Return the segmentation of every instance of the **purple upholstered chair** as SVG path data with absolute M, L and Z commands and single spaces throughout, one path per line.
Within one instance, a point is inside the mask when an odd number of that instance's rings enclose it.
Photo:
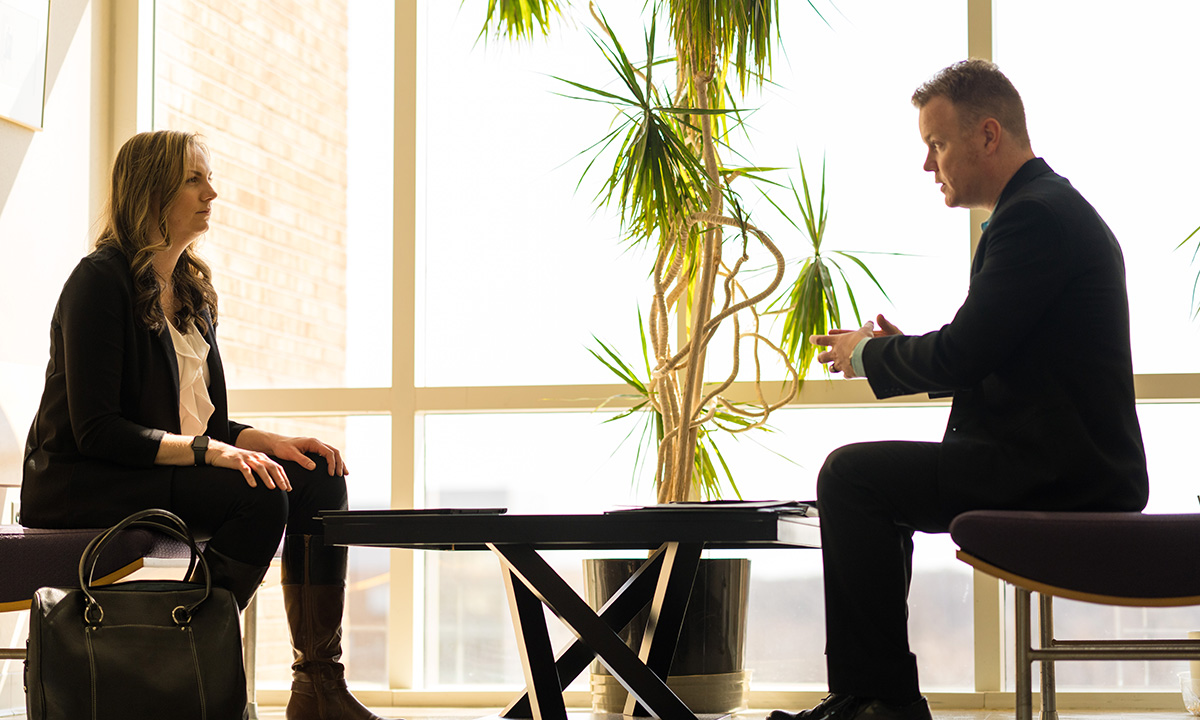
M 1053 662 L 1064 660 L 1200 659 L 1200 640 L 1055 640 L 1053 633 L 1053 596 L 1101 604 L 1142 607 L 1159 607 L 1200 605 L 1200 574 L 1191 558 L 1200 548 L 1200 514 L 1153 515 L 1137 513 L 998 511 L 972 511 L 958 516 L 951 525 L 950 534 L 959 547 L 958 558 L 983 572 L 1015 586 L 1016 668 L 1016 720 L 1032 720 L 1032 662 L 1042 662 L 1042 720 L 1057 720 Z M 1040 594 L 1040 648 L 1032 647 L 1030 592 Z M 1181 559 L 1181 549 L 1190 557 Z

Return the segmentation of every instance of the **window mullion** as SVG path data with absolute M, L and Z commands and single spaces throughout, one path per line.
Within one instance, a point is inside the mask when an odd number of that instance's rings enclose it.
M 392 360 L 392 450 L 391 507 L 413 507 L 419 498 L 416 443 L 419 439 L 415 402 L 416 293 L 417 281 L 416 255 L 417 113 L 417 0 L 397 0 L 395 12 L 393 269 L 392 286 L 393 297 Z M 388 623 L 388 674 L 390 688 L 414 688 L 419 668 L 416 651 L 420 648 L 420 582 L 417 575 L 419 566 L 411 550 L 396 550 L 391 553 L 390 592 Z

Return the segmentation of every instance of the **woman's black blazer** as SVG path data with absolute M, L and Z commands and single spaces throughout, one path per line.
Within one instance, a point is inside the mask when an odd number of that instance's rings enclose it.
M 173 467 L 153 464 L 164 432 L 180 433 L 178 361 L 168 330 L 153 333 L 134 317 L 134 284 L 128 260 L 115 248 L 102 248 L 83 258 L 65 283 L 51 322 L 50 355 L 43 395 L 26 443 L 21 500 L 21 522 L 28 527 L 107 526 L 138 509 L 170 506 L 170 481 Z M 231 444 L 246 426 L 229 421 L 225 380 L 212 323 L 204 337 L 209 345 L 210 398 L 215 408 L 205 434 Z

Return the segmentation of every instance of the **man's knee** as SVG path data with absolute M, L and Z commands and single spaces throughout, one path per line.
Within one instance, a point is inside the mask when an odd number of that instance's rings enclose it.
M 841 447 L 830 453 L 818 477 L 817 489 L 818 507 L 823 515 L 879 513 L 915 528 L 931 532 L 941 532 L 953 515 L 946 517 L 937 478 L 939 445 L 932 443 L 897 441 L 878 441 L 853 444 Z
M 840 447 L 832 451 L 827 457 L 818 475 L 817 486 L 817 499 L 827 500 L 847 489 L 847 485 L 861 476 L 864 456 L 869 452 L 869 443 L 857 443 Z

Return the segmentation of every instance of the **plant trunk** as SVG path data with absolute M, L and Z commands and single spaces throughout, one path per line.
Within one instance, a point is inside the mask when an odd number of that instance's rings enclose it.
M 680 423 L 675 439 L 677 449 L 672 454 L 676 463 L 668 481 L 659 487 L 659 502 L 688 500 L 691 492 L 699 427 L 696 421 L 704 413 L 700 403 L 702 397 L 707 340 L 704 330 L 712 315 L 715 286 L 721 260 L 723 225 L 711 224 L 705 231 L 702 254 L 697 269 L 697 279 L 691 305 L 689 342 L 690 352 L 684 381 Z M 723 210 L 721 182 L 712 131 L 712 116 L 704 113 L 695 116 L 701 127 L 701 149 L 708 185 L 708 212 L 719 216 Z M 711 109 L 708 88 L 710 71 L 693 73 L 698 105 L 701 110 Z

